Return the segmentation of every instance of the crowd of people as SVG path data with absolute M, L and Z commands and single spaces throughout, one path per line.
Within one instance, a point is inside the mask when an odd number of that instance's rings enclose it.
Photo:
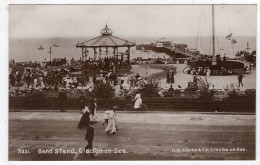
M 187 74 L 196 75 L 209 76 L 213 74 L 211 69 L 208 67 L 196 67 L 186 66 L 188 67 L 184 68 L 183 72 Z M 233 69 L 227 69 L 223 67 L 222 67 L 217 71 L 219 71 L 217 75 L 232 75 L 236 74 L 235 70 Z M 245 66 L 244 69 L 244 73 L 249 74 L 251 73 L 251 67 Z
M 187 67 L 183 69 L 183 72 L 187 74 L 196 75 L 208 76 L 213 75 L 236 75 L 237 73 L 236 69 L 241 69 L 241 68 L 245 69 L 242 71 L 246 74 L 250 74 L 253 66 L 255 65 L 252 63 L 249 64 L 249 66 L 244 66 L 244 64 L 240 62 L 231 61 L 227 61 L 227 56 L 226 58 L 225 53 L 223 57 L 220 56 L 220 54 L 217 54 L 216 57 L 214 64 L 210 61 L 209 60 L 205 60 L 193 62 L 189 62 Z
M 21 64 L 19 63 L 12 65 L 9 75 L 10 84 L 11 88 L 13 86 L 21 87 L 25 82 L 27 89 L 34 88 L 39 88 L 44 89 L 49 86 L 59 86 L 68 87 L 68 86 L 80 84 L 84 86 L 84 85 L 88 83 L 88 75 L 86 72 L 85 74 L 73 75 L 73 72 L 75 72 L 75 67 L 72 66 L 74 65 L 66 64 L 65 66 L 64 61 L 66 59 L 55 60 L 55 59 L 51 62 L 47 63 L 44 65 L 41 63 L 27 63 Z
M 199 75 L 210 76 L 212 72 L 210 68 L 208 67 L 193 67 L 189 66 L 185 68 L 184 68 L 183 72 L 187 74 L 195 75 Z M 225 70 L 224 67 L 222 70 L 222 71 L 224 75 Z
M 13 61 L 11 61 L 9 72 L 10 87 L 21 87 L 25 86 L 27 90 L 31 89 L 36 89 L 45 90 L 51 87 L 54 88 L 60 87 L 65 88 L 78 88 L 85 88 L 89 81 L 89 76 L 87 72 L 83 72 L 84 69 L 92 68 L 92 66 L 96 70 L 107 70 L 112 71 L 105 75 L 107 73 L 101 73 L 93 77 L 94 85 L 98 85 L 102 81 L 108 82 L 112 85 L 116 86 L 118 77 L 115 73 L 115 68 L 123 68 L 130 65 L 122 59 L 111 57 L 106 57 L 98 60 L 89 59 L 85 61 L 70 59 L 72 60 L 66 60 L 66 58 L 53 59 L 52 61 L 46 62 L 32 62 L 16 63 Z
M 115 68 L 123 68 L 130 67 L 130 64 L 128 60 L 124 60 L 123 58 L 106 57 L 104 58 L 100 58 L 96 60 L 92 59 L 88 59 L 83 62 L 83 67 L 89 68 L 93 68 L 97 69 L 97 68 L 101 70 L 115 70 Z

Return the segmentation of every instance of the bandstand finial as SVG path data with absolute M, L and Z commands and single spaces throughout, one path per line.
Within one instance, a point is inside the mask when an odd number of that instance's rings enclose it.
M 99 32 L 103 35 L 110 35 L 114 32 L 109 28 L 108 29 L 107 23 L 106 21 L 106 25 L 105 28 L 104 28 Z

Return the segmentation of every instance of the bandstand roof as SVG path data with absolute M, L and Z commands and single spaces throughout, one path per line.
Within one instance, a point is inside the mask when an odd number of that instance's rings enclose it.
M 88 47 L 92 48 L 99 47 L 128 47 L 135 46 L 136 44 L 127 40 L 117 37 L 112 35 L 113 31 L 106 25 L 106 27 L 100 31 L 101 35 L 95 38 L 93 38 L 89 40 L 77 44 L 76 47 Z

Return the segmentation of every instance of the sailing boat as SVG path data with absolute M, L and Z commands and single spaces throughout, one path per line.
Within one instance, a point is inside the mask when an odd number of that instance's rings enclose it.
M 40 50 L 44 50 L 43 46 L 42 48 L 42 43 L 41 46 L 37 49 Z
M 214 5 L 212 5 L 212 45 L 213 43 L 212 49 L 212 53 L 211 60 L 201 60 L 197 59 L 197 61 L 191 62 L 188 63 L 186 68 L 184 68 L 183 72 L 188 74 L 199 75 L 208 75 L 206 76 L 213 75 L 225 75 L 236 74 L 240 74 L 244 73 L 244 64 L 240 62 L 234 61 L 226 61 L 226 57 L 222 62 L 221 59 L 220 55 L 217 55 L 216 57 L 215 46 L 215 20 Z M 235 39 L 231 39 L 231 44 L 235 44 L 236 42 L 236 40 Z M 226 38 L 230 38 L 232 36 L 232 32 L 231 34 L 226 37 Z

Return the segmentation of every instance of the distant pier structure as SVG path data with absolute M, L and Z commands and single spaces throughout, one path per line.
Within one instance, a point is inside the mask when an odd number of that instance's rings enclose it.
M 196 59 L 200 58 L 201 57 L 200 52 L 196 49 L 189 49 L 187 44 L 176 44 L 164 38 L 162 38 L 158 40 L 154 43 L 142 44 L 135 45 L 137 50 L 147 51 L 152 50 L 156 52 L 163 52 L 173 57 L 178 58 L 183 58 L 190 57 Z

